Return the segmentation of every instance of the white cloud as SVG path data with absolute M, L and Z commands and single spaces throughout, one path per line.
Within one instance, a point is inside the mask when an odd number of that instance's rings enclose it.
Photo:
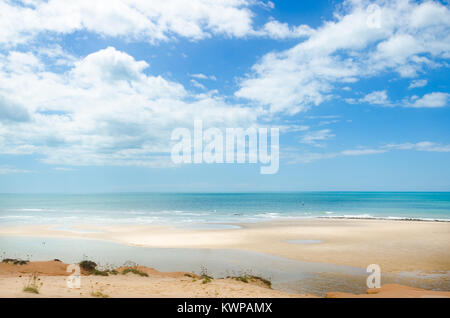
M 391 103 L 390 102 L 388 98 L 386 89 L 381 91 L 375 91 L 368 94 L 366 96 L 359 100 L 360 102 L 372 104 L 384 105 L 388 105 Z
M 138 38 L 149 41 L 167 40 L 174 35 L 194 39 L 200 39 L 208 37 L 212 34 L 220 34 L 240 37 L 248 34 L 252 29 L 252 12 L 248 9 L 250 5 L 249 1 L 243 0 L 210 1 L 206 0 L 154 0 L 150 1 L 134 0 L 98 0 L 94 2 L 87 0 L 80 0 L 67 2 L 58 0 L 40 1 L 35 1 L 26 6 L 16 5 L 11 2 L 3 0 L 0 3 L 0 10 L 3 14 L 0 20 L 1 40 L 6 43 L 23 42 L 41 32 L 71 33 L 80 30 L 84 30 L 110 36 L 124 36 L 132 38 Z
M 411 81 L 411 82 L 408 88 L 410 89 L 422 87 L 426 86 L 428 83 L 429 82 L 425 79 L 421 80 L 415 80 Z
M 421 107 L 430 108 L 443 107 L 447 105 L 447 102 L 450 96 L 450 94 L 446 93 L 438 92 L 432 92 L 434 93 L 425 94 L 423 97 L 419 98 L 413 98 L 414 101 L 407 106 L 411 107 L 415 107 L 417 108 Z
M 204 80 L 212 80 L 214 81 L 218 79 L 213 75 L 208 75 L 210 76 L 200 73 L 196 74 L 190 74 L 189 76 L 197 79 Z
M 320 146 L 322 145 L 317 142 L 319 141 L 323 141 L 334 137 L 335 135 L 331 133 L 331 129 L 322 129 L 324 130 L 312 131 L 311 131 L 307 133 L 300 138 L 300 142 L 303 143 L 312 145 L 316 146 Z
M 422 141 L 424 142 L 412 143 L 408 143 L 394 144 L 396 143 L 387 144 L 377 148 L 364 148 L 364 147 L 339 151 L 338 152 L 320 153 L 309 152 L 301 154 L 296 150 L 291 151 L 283 154 L 284 157 L 289 164 L 304 163 L 310 163 L 318 160 L 329 159 L 344 156 L 361 156 L 381 154 L 396 150 L 411 151 L 436 152 L 440 152 L 445 153 L 450 152 L 450 145 L 444 145 L 428 141 Z
M 271 1 L 264 2 L 262 1 L 258 3 L 264 8 L 268 10 L 270 10 L 274 8 L 275 6 L 275 4 Z
M 54 167 L 53 170 L 60 171 L 75 171 L 75 169 L 66 167 Z
M 149 66 L 145 61 L 135 61 L 133 57 L 123 52 L 117 51 L 114 47 L 109 47 L 105 49 L 94 53 L 75 63 L 75 66 L 72 70 L 72 74 L 78 81 L 86 83 L 112 83 L 118 81 L 127 81 L 127 82 L 139 80 L 143 75 L 142 71 Z
M 0 122 L 25 122 L 30 120 L 29 114 L 26 108 L 19 104 L 11 100 L 0 95 Z
M 341 155 L 348 156 L 370 155 L 375 154 L 385 153 L 388 150 L 380 149 L 354 149 L 350 150 L 345 150 L 340 152 Z
M 450 145 L 443 145 L 436 143 L 428 141 L 422 141 L 424 142 L 412 143 L 390 144 L 389 144 L 383 147 L 386 149 L 407 150 L 425 151 L 430 152 L 450 152 Z
M 396 101 L 394 102 L 389 99 L 386 90 L 376 91 L 370 93 L 359 99 L 347 98 L 346 101 L 351 104 L 362 103 L 367 103 L 372 105 L 391 106 L 411 107 L 416 108 L 432 108 L 445 107 L 450 94 L 447 93 L 437 92 L 426 94 L 422 97 L 419 97 L 415 95 L 410 97 L 406 97 L 401 101 Z
M 240 86 L 235 95 L 252 101 L 267 108 L 272 112 L 282 112 L 293 114 L 307 110 L 314 105 L 318 105 L 331 98 L 341 83 L 352 83 L 362 78 L 367 78 L 395 71 L 400 77 L 411 77 L 423 71 L 424 67 L 439 67 L 439 60 L 450 58 L 450 11 L 448 7 L 436 2 L 417 3 L 405 0 L 372 2 L 361 0 L 345 1 L 344 9 L 337 11 L 333 21 L 327 21 L 320 27 L 311 32 L 310 37 L 288 50 L 268 53 L 252 68 L 251 74 L 240 81 Z
M 29 173 L 32 171 L 27 170 L 19 169 L 8 166 L 0 166 L 0 175 L 12 174 L 25 173 Z
M 193 87 L 194 86 L 201 89 L 206 90 L 206 87 L 195 80 L 193 79 L 192 78 L 190 82 L 192 83 Z
M 256 33 L 263 36 L 263 35 L 276 39 L 297 38 L 308 37 L 312 35 L 314 31 L 310 27 L 306 25 L 302 25 L 291 27 L 286 23 L 282 23 L 276 20 L 271 20 L 264 25 L 261 30 Z
M 273 2 L 262 3 L 252 0 L 223 0 L 219 1 L 203 0 L 96 0 L 94 3 L 90 0 L 65 1 L 57 0 L 16 1 L 0 0 L 0 42 L 9 45 L 14 45 L 30 41 L 36 36 L 43 33 L 70 34 L 79 31 L 86 31 L 106 36 L 119 37 L 124 37 L 131 40 L 137 39 L 150 42 L 167 41 L 175 37 L 182 37 L 194 40 L 204 39 L 216 35 L 231 37 L 262 36 L 275 38 L 303 36 L 309 32 L 307 26 L 300 26 L 291 28 L 276 21 L 270 21 L 260 30 L 255 30 L 253 25 L 255 13 L 251 11 L 252 6 L 263 5 L 268 8 L 273 8 Z
M 0 96 L 0 154 L 40 154 L 47 163 L 65 165 L 142 165 L 153 166 L 170 165 L 170 137 L 172 129 L 176 127 L 192 127 L 194 118 L 203 119 L 204 124 L 219 127 L 248 127 L 256 124 L 258 119 L 258 110 L 238 105 L 230 105 L 213 92 L 202 94 L 195 94 L 185 89 L 182 85 L 159 76 L 147 75 L 145 71 L 152 68 L 145 62 L 136 60 L 131 56 L 112 47 L 108 47 L 74 62 L 72 67 L 64 73 L 55 73 L 39 66 L 39 58 L 31 53 L 24 54 L 28 58 L 15 59 L 15 71 L 10 64 L 11 54 L 0 59 L 0 86 L 2 90 Z M 23 72 L 23 68 L 32 68 L 32 71 Z
M 335 119 L 333 120 L 323 120 L 318 123 L 318 126 L 322 126 L 334 124 L 340 122 L 340 120 Z

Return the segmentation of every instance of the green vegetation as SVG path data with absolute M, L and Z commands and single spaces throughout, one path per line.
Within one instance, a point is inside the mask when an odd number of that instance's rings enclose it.
M 39 294 L 39 290 L 35 287 L 27 286 L 23 288 L 23 291 L 26 292 L 32 293 Z
M 239 276 L 237 277 L 233 277 L 233 279 L 246 283 L 248 283 L 248 278 L 245 276 Z
M 212 281 L 213 277 L 209 276 L 208 273 L 207 268 L 203 266 L 201 266 L 200 280 L 201 279 L 202 279 L 202 283 L 205 284 L 210 283 Z
M 259 281 L 263 283 L 265 285 L 270 288 L 272 288 L 272 284 L 270 280 L 258 276 L 250 275 L 241 275 L 243 276 L 238 276 L 228 277 L 226 278 L 236 279 L 234 280 L 240 281 L 244 283 L 255 282 Z
M 41 288 L 43 284 L 44 283 L 40 282 L 40 285 L 38 281 L 40 280 L 35 272 L 30 278 L 27 284 L 27 285 L 24 286 L 23 291 L 26 292 L 30 293 L 39 294 L 40 286 Z
M 96 291 L 98 292 L 91 292 L 91 294 L 90 295 L 94 297 L 101 298 L 109 298 L 109 295 L 105 294 L 100 291 Z
M 94 261 L 85 260 L 79 263 L 81 269 L 85 271 L 90 275 L 105 276 L 109 276 L 109 274 L 116 275 L 118 274 L 117 270 L 113 269 L 102 270 L 96 269 L 97 265 Z
M 109 272 L 107 271 L 103 271 L 95 269 L 89 273 L 92 275 L 103 276 L 109 276 Z
M 204 284 L 206 284 L 211 282 L 213 278 L 211 277 L 206 275 L 202 275 L 201 277 L 203 285 Z
M 2 263 L 11 263 L 15 265 L 24 265 L 30 262 L 27 260 L 15 259 L 7 258 L 2 260 Z
M 123 270 L 122 273 L 124 275 L 131 272 L 131 273 L 144 277 L 148 277 L 148 274 L 144 272 L 137 270 L 139 269 L 133 268 L 127 268 Z
M 79 265 L 81 269 L 86 271 L 90 273 L 97 269 L 96 268 L 97 264 L 95 262 L 87 260 L 86 260 L 79 262 Z

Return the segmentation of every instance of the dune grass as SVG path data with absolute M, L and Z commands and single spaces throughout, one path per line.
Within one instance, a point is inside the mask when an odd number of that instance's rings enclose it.
M 230 276 L 226 278 L 229 278 L 234 279 L 238 281 L 240 281 L 244 283 L 255 282 L 259 281 L 261 282 L 269 288 L 272 288 L 272 284 L 271 281 L 262 277 L 251 275 L 242 275 L 240 276 Z
M 89 294 L 93 297 L 102 298 L 109 298 L 109 295 L 105 294 L 100 291 L 96 291 L 98 292 L 92 292 Z
M 37 277 L 39 276 L 35 273 L 33 273 L 33 274 L 29 279 L 26 285 L 24 286 L 23 291 L 24 292 L 39 294 L 40 288 L 42 287 L 43 283 L 38 281 L 40 281 L 41 280 Z
M 128 274 L 126 273 L 131 273 L 144 277 L 148 277 L 148 274 L 144 272 L 137 270 L 139 269 L 133 268 L 127 268 L 122 271 L 123 276 L 124 275 Z

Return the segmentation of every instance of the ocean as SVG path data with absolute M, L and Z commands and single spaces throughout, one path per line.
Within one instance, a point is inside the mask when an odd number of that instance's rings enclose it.
M 214 227 L 221 228 L 232 227 L 231 223 L 257 222 L 261 221 L 294 218 L 371 218 L 394 219 L 415 219 L 435 221 L 450 221 L 450 192 L 287 192 L 283 193 L 119 193 L 97 194 L 0 194 L 0 225 L 56 224 L 69 226 L 75 224 L 144 224 L 171 225 L 183 227 Z

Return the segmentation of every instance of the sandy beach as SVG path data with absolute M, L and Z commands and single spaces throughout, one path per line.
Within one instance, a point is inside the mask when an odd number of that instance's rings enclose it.
M 33 262 L 23 265 L 17 265 L 0 263 L 0 297 L 100 297 L 217 297 L 314 297 L 310 295 L 303 295 L 291 294 L 273 290 L 260 281 L 249 279 L 247 283 L 232 278 L 207 280 L 194 274 L 182 272 L 160 272 L 154 269 L 142 266 L 134 267 L 140 273 L 145 273 L 147 277 L 132 273 L 123 274 L 124 268 L 117 268 L 117 274 L 106 276 L 89 275 L 82 272 L 80 288 L 68 288 L 66 282 L 68 274 L 66 270 L 68 264 L 57 261 L 44 261 L 42 262 Z M 38 293 L 22 291 L 28 285 L 33 274 L 37 274 L 39 286 L 42 283 Z
M 354 266 L 365 268 L 370 264 L 378 264 L 384 272 L 418 271 L 425 272 L 444 272 L 450 270 L 450 222 L 434 222 L 414 221 L 339 219 L 303 219 L 297 220 L 240 224 L 241 229 L 208 230 L 196 230 L 155 226 L 103 226 L 81 225 L 74 226 L 69 230 L 59 230 L 56 225 L 0 227 L 0 236 L 63 237 L 106 240 L 129 245 L 162 248 L 189 248 L 236 249 L 254 251 L 283 257 L 296 260 Z M 287 241 L 306 240 L 305 244 L 292 244 Z M 309 244 L 310 240 L 320 243 Z
M 326 297 L 450 297 L 449 287 L 450 253 L 450 223 L 439 222 L 379 220 L 304 219 L 296 220 L 239 224 L 239 229 L 199 230 L 153 226 L 96 226 L 84 224 L 61 229 L 54 225 L 14 226 L 0 228 L 0 237 L 67 238 L 109 241 L 125 245 L 158 248 L 204 249 L 230 249 L 257 252 L 299 261 L 351 266 L 364 269 L 370 264 L 379 264 L 383 274 L 398 273 L 413 273 L 413 277 L 436 274 L 440 275 L 437 292 L 389 283 L 382 288 L 359 295 L 321 287 L 326 290 Z M 24 265 L 0 264 L 0 297 L 92 297 L 97 291 L 109 297 L 315 297 L 319 295 L 292 293 L 271 289 L 258 283 L 248 283 L 228 278 L 214 279 L 206 285 L 195 274 L 177 273 L 163 273 L 142 266 L 149 278 L 133 275 L 87 276 L 81 290 L 67 290 L 63 276 L 67 275 L 64 264 L 59 262 L 34 262 Z M 39 295 L 30 295 L 21 291 L 25 281 L 34 272 L 38 272 L 44 287 Z M 408 286 L 408 278 L 401 283 Z
M 154 269 L 142 266 L 133 267 L 137 272 L 124 273 L 125 267 L 117 268 L 115 274 L 104 277 L 83 272 L 81 278 L 82 283 L 79 288 L 67 288 L 68 274 L 66 270 L 68 265 L 58 260 L 53 261 L 31 262 L 22 265 L 9 263 L 0 263 L 0 298 L 27 298 L 31 297 L 46 298 L 56 298 L 60 297 L 71 298 L 103 298 L 116 297 L 125 298 L 129 297 L 138 298 L 184 297 L 191 298 L 196 297 L 239 298 L 314 298 L 318 296 L 307 294 L 293 294 L 275 290 L 257 278 L 248 278 L 244 280 L 236 278 L 208 279 L 191 273 L 179 272 L 160 272 Z M 330 292 L 326 294 L 326 298 L 396 298 L 400 297 L 423 298 L 450 298 L 450 292 L 432 291 L 394 284 L 387 284 L 378 289 L 368 289 L 365 294 L 358 295 L 339 292 Z M 32 291 L 26 289 L 32 286 Z M 35 284 L 32 277 L 36 277 Z

